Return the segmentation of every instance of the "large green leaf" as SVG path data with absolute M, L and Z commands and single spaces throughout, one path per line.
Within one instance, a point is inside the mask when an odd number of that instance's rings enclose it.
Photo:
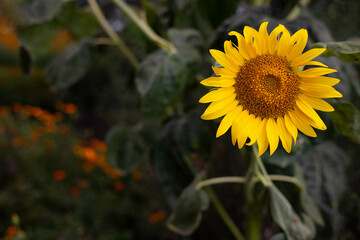
M 300 196 L 300 201 L 305 213 L 317 224 L 321 226 L 324 226 L 324 221 L 319 209 L 317 205 L 310 195 L 309 195 L 307 190 L 306 187 L 306 182 L 301 168 L 299 164 L 295 163 L 295 176 L 298 180 L 298 181 L 302 183 L 303 187 L 303 189 L 301 189 Z
M 193 233 L 195 229 L 199 226 L 202 216 L 202 212 L 208 208 L 209 204 L 209 199 L 207 195 L 204 190 L 197 190 L 196 187 L 197 183 L 201 180 L 203 174 L 199 173 L 194 180 L 182 193 L 180 197 L 177 205 L 175 209 L 170 216 L 168 220 L 168 228 L 173 231 L 184 236 L 187 236 Z
M 360 143 L 360 111 L 355 106 L 350 103 L 335 103 L 331 105 L 333 105 L 335 109 L 335 111 L 330 113 L 335 129 L 337 132 L 348 137 L 353 141 L 357 143 Z
M 271 213 L 274 220 L 281 228 L 286 234 L 288 240 L 305 240 L 309 239 L 312 234 L 309 228 L 305 225 L 297 214 L 293 209 L 291 205 L 282 193 L 278 190 L 276 186 L 272 185 L 269 189 L 270 193 L 270 203 Z
M 322 211 L 323 218 L 331 217 L 332 221 L 330 222 L 326 232 L 326 236 L 330 237 L 333 233 L 337 231 L 339 216 L 338 208 L 340 199 L 345 191 L 344 172 L 344 167 L 349 160 L 347 154 L 333 142 L 328 141 L 317 145 L 312 149 L 297 157 L 296 161 L 301 165 L 305 180 L 306 180 L 307 192 Z M 314 220 L 316 220 L 316 213 L 314 212 L 310 215 L 308 211 L 314 211 L 313 207 L 310 206 L 314 203 L 309 203 L 308 199 L 301 199 L 303 207 L 308 214 Z
M 72 35 L 75 39 L 79 39 L 85 37 L 91 37 L 95 35 L 99 28 L 99 24 L 97 20 L 94 15 L 90 11 L 86 11 L 81 9 L 74 3 L 67 3 L 63 8 L 60 14 L 55 18 L 62 26 L 70 31 Z
M 160 119 L 172 111 L 180 97 L 186 81 L 186 66 L 184 61 L 177 55 L 168 55 L 164 50 L 159 50 L 147 56 L 142 62 L 137 73 L 136 80 L 137 88 L 142 96 L 142 110 L 145 117 L 150 120 L 155 120 Z
M 62 0 L 21 0 L 16 10 L 16 17 L 21 24 L 28 25 L 43 23 L 43 22 L 48 21 L 55 17 L 60 11 L 62 6 Z
M 142 161 L 146 158 L 146 146 L 140 133 L 138 129 L 134 128 L 135 127 L 130 128 L 122 124 L 114 127 L 107 133 L 106 140 L 108 148 L 107 154 L 107 158 L 111 164 L 119 168 L 126 173 L 132 171 L 137 164 Z
M 326 48 L 326 52 L 323 53 L 323 56 L 327 57 L 332 56 L 336 56 L 344 61 L 349 62 L 355 62 L 359 63 L 360 61 L 360 41 L 344 41 L 340 42 L 333 42 L 321 43 L 317 43 L 311 47 L 321 47 Z
M 56 26 L 53 22 L 47 22 L 45 23 L 37 24 L 25 27 L 21 27 L 18 32 L 17 36 L 23 46 L 31 55 L 32 59 L 37 60 L 42 57 L 48 54 L 50 44 L 55 34 Z
M 44 74 L 47 82 L 51 85 L 51 87 L 54 91 L 65 89 L 75 83 L 83 77 L 87 72 L 91 65 L 92 61 L 92 43 L 85 39 L 84 40 L 70 44 L 66 49 L 54 58 L 52 62 L 46 66 Z

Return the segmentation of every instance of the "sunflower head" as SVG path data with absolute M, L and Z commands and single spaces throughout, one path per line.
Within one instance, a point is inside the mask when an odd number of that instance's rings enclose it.
M 251 145 L 257 142 L 259 149 L 259 156 L 263 154 L 270 145 L 270 155 L 277 149 L 280 139 L 285 150 L 290 153 L 293 141 L 296 145 L 298 130 L 311 137 L 317 137 L 313 128 L 325 130 L 326 126 L 314 109 L 329 112 L 335 109 L 322 98 L 337 98 L 343 96 L 332 87 L 341 80 L 335 78 L 323 76 L 337 71 L 317 61 L 311 60 L 324 52 L 325 48 L 316 48 L 303 53 L 308 39 L 308 35 L 306 29 L 301 29 L 291 36 L 289 32 L 283 25 L 279 25 L 269 35 L 267 31 L 268 22 L 260 25 L 259 31 L 246 26 L 243 31 L 243 35 L 233 31 L 228 34 L 237 38 L 237 46 L 230 41 L 224 41 L 224 52 L 212 49 L 210 53 L 222 67 L 212 67 L 216 77 L 210 77 L 202 81 L 203 85 L 214 88 L 200 99 L 199 103 L 211 103 L 200 118 L 207 120 L 223 117 L 217 131 L 217 138 L 231 128 L 232 143 L 240 148 L 245 145 Z M 315 66 L 304 71 L 304 66 Z

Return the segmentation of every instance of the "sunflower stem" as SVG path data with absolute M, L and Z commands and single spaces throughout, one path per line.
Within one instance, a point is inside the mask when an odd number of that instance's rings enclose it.
M 303 8 L 304 8 L 309 4 L 311 0 L 300 0 L 292 9 L 286 17 L 285 20 L 286 21 L 288 22 L 294 20 L 299 17 L 300 14 Z
M 88 0 L 89 5 L 95 16 L 104 30 L 110 38 L 125 56 L 133 66 L 135 68 L 139 67 L 139 62 L 135 56 L 129 48 L 128 48 L 120 37 L 111 26 L 106 19 L 96 1 L 97 0 Z
M 175 47 L 172 43 L 165 39 L 161 37 L 151 28 L 147 22 L 143 20 L 136 14 L 134 10 L 129 7 L 123 0 L 113 0 L 111 1 L 128 16 L 142 31 L 148 38 L 154 42 L 161 48 L 168 52 L 170 54 L 175 54 L 177 51 Z
M 204 180 L 200 182 L 196 185 L 196 189 L 198 190 L 206 186 L 217 184 L 226 183 L 246 183 L 247 179 L 244 177 L 235 177 L 229 176 L 227 177 L 220 177 L 208 179 Z
M 237 240 L 245 240 L 242 234 L 235 224 L 226 211 L 217 197 L 215 193 L 211 187 L 209 186 L 208 185 L 205 189 L 216 210 L 226 225 L 232 233 Z

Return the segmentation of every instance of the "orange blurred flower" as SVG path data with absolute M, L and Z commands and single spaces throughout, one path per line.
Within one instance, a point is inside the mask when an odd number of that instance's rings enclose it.
M 164 210 L 160 210 L 158 211 L 153 213 L 149 215 L 148 219 L 149 223 L 154 224 L 159 222 L 165 219 L 165 218 L 167 214 Z
M 69 103 L 64 103 L 63 105 L 63 109 L 64 113 L 71 114 L 75 114 L 77 111 L 77 106 L 75 104 Z
M 132 174 L 132 179 L 136 181 L 141 181 L 143 177 L 143 173 L 140 171 L 134 171 Z
M 81 191 L 80 191 L 79 187 L 75 186 L 73 186 L 70 190 L 70 195 L 76 198 L 80 196 Z
M 23 106 L 21 104 L 17 103 L 13 103 L 12 106 L 12 108 L 15 113 L 19 113 L 23 108 Z
M 2 17 L 0 19 L 0 44 L 4 45 L 11 49 L 13 49 L 15 50 L 19 48 L 20 44 L 16 36 L 14 28 L 10 25 L 7 19 L 8 18 Z
M 101 152 L 105 152 L 107 151 L 107 147 L 105 143 L 102 141 L 96 139 L 92 139 L 91 142 L 91 146 L 92 146 L 97 150 Z
M 53 175 L 53 179 L 57 181 L 61 181 L 65 179 L 67 176 L 67 175 L 66 171 L 62 170 L 56 170 L 55 172 L 54 170 L 52 177 Z
M 13 226 L 9 226 L 6 230 L 5 235 L 6 239 L 12 239 L 14 237 L 18 230 L 17 227 Z
M 83 179 L 79 179 L 78 181 L 77 179 L 77 186 L 81 189 L 87 189 L 89 186 L 89 184 L 87 180 Z
M 114 191 L 117 191 L 115 192 L 121 191 L 125 189 L 125 183 L 122 181 L 118 180 L 113 183 L 113 187 Z
M 8 109 L 6 107 L 2 106 L 0 106 L 0 116 L 7 116 L 9 113 Z
M 11 143 L 12 146 L 15 147 L 20 147 L 25 145 L 26 143 L 26 139 L 24 137 L 20 136 L 12 138 Z

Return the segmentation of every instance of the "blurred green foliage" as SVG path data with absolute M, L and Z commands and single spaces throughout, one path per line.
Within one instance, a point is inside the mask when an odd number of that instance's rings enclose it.
M 223 41 L 232 38 L 227 35 L 230 31 L 241 31 L 247 25 L 257 28 L 263 21 L 269 21 L 269 32 L 281 22 L 293 33 L 301 28 L 306 28 L 310 34 L 307 48 L 320 46 L 328 48 L 321 61 L 339 72 L 332 75 L 342 81 L 335 87 L 345 96 L 340 100 L 330 100 L 337 111 L 322 116 L 329 130 L 318 133 L 318 138 L 311 139 L 301 135 L 290 156 L 280 149 L 271 157 L 266 153 L 263 158 L 269 173 L 295 177 L 303 187 L 279 182 L 267 190 L 255 182 L 250 190 L 240 185 L 221 185 L 212 187 L 238 227 L 246 232 L 245 216 L 254 212 L 261 222 L 261 239 L 339 239 L 344 240 L 359 239 L 360 210 L 359 167 L 360 96 L 359 57 L 360 3 L 355 0 L 286 1 L 282 0 L 265 1 L 213 0 L 126 1 L 161 37 L 173 42 L 178 54 L 171 55 L 148 39 L 138 27 L 109 0 L 98 1 L 107 20 L 140 62 L 138 69 L 134 68 L 103 30 L 86 1 L 36 0 L 2 0 L 0 4 L 0 145 L 1 149 L 0 172 L 0 236 L 6 239 L 232 239 L 234 238 L 216 214 L 206 192 L 194 190 L 199 177 L 235 176 L 244 175 L 250 154 L 248 149 L 239 150 L 233 147 L 228 135 L 215 139 L 217 121 L 201 121 L 200 116 L 204 108 L 197 101 L 206 91 L 198 82 L 211 74 L 211 59 L 207 49 L 212 48 L 223 50 Z M 254 193 L 252 201 L 264 207 L 260 210 L 246 208 L 246 193 Z M 104 140 L 106 151 L 100 150 Z M 72 102 L 76 105 L 67 105 L 62 102 Z

